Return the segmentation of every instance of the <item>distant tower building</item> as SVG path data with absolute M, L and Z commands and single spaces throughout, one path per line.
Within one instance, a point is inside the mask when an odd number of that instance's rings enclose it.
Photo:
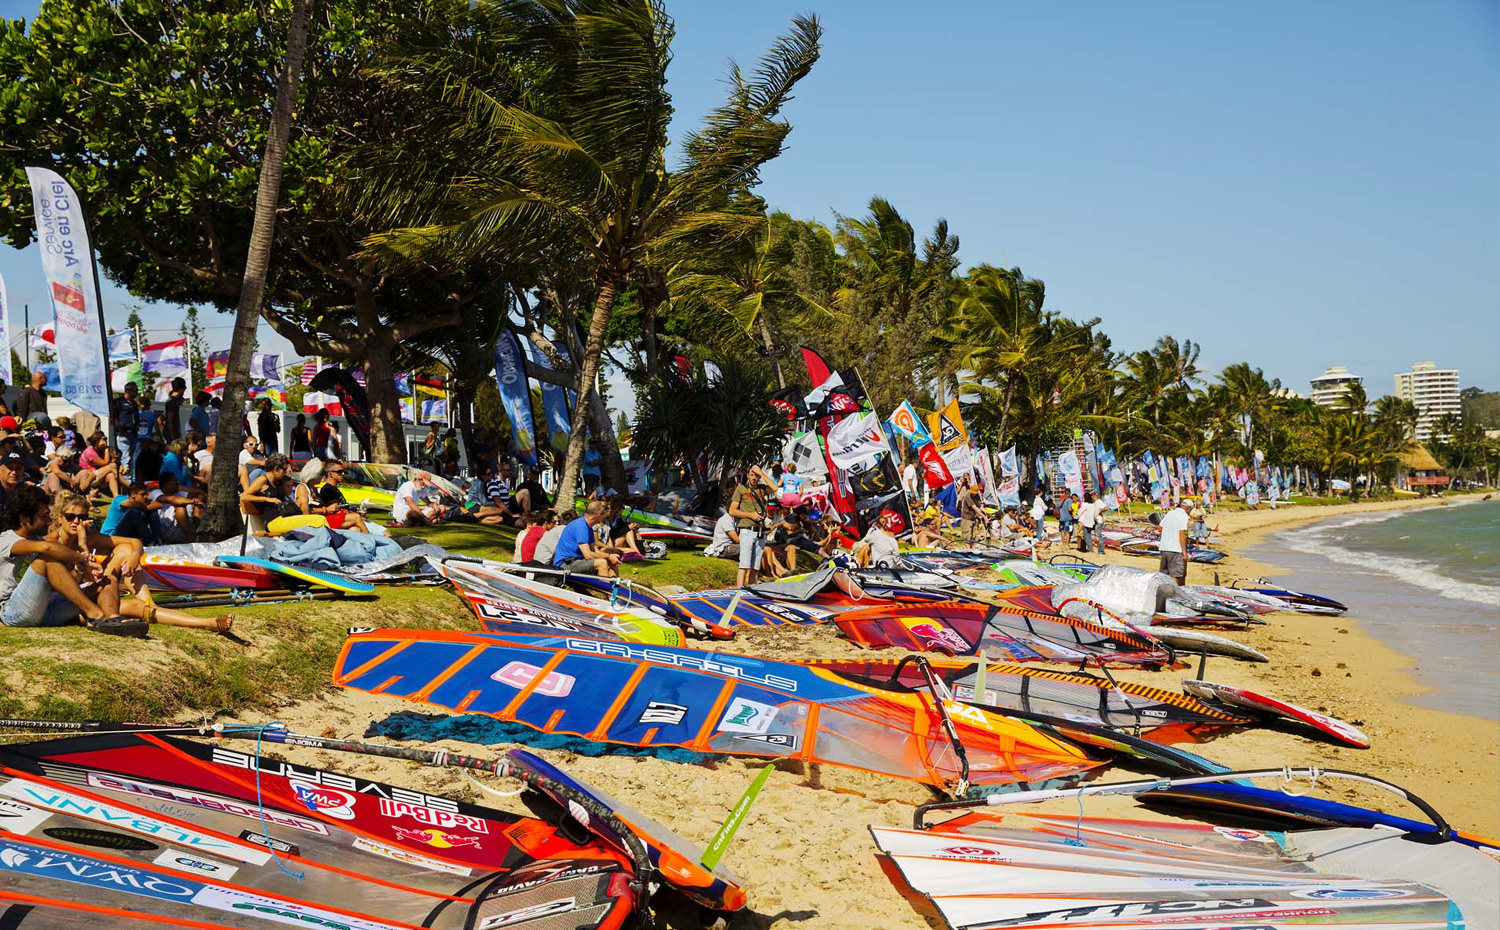
M 1344 366 L 1333 366 L 1326 369 L 1322 375 L 1311 380 L 1311 400 L 1322 407 L 1333 407 L 1341 397 L 1353 387 L 1362 385 L 1362 377 L 1350 374 Z
M 1418 410 L 1418 419 L 1415 431 L 1416 440 L 1423 443 L 1434 436 L 1438 422 L 1448 414 L 1461 415 L 1460 379 L 1458 370 L 1437 370 L 1433 361 L 1422 361 L 1413 365 L 1411 371 L 1395 374 L 1395 394 L 1398 398 L 1412 402 Z

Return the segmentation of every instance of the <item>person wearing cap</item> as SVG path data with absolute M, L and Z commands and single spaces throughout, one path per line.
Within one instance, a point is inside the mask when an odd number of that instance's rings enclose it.
M 1180 585 L 1185 584 L 1186 574 L 1186 553 L 1188 546 L 1187 534 L 1189 521 L 1189 510 L 1192 506 L 1192 500 L 1182 499 L 1177 506 L 1161 516 L 1159 525 L 1161 534 L 1159 544 L 1160 563 L 1158 571 L 1171 577 Z
M 0 417 L 0 436 L 7 436 L 18 432 L 20 427 L 20 422 L 15 416 L 6 415 Z
M 19 453 L 11 452 L 0 456 L 0 508 L 3 508 L 15 491 L 25 483 L 25 460 Z
M 406 526 L 417 526 L 441 523 L 447 511 L 440 502 L 440 492 L 432 486 L 427 472 L 417 470 L 410 480 L 400 485 L 395 493 L 392 514 L 395 524 Z

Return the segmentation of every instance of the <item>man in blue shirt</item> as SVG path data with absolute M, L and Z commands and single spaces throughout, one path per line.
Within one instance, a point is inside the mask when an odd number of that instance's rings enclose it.
M 620 558 L 617 554 L 609 553 L 595 543 L 594 528 L 604 523 L 607 517 L 607 505 L 602 501 L 591 501 L 587 506 L 584 514 L 571 522 L 565 527 L 556 545 L 552 560 L 553 565 L 567 572 L 597 575 L 601 577 L 617 577 Z
M 121 446 L 122 459 L 121 464 L 121 473 L 127 475 L 133 472 L 139 444 L 138 432 L 140 423 L 139 416 L 138 389 L 134 382 L 126 382 L 122 396 L 114 399 L 111 417 L 117 439 Z

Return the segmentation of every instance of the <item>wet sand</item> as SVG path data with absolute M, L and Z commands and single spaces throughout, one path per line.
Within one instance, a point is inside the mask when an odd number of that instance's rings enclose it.
M 1272 614 L 1265 625 L 1227 634 L 1269 654 L 1270 665 L 1210 658 L 1207 678 L 1254 689 L 1340 717 L 1363 728 L 1374 744 L 1368 751 L 1336 746 L 1285 730 L 1249 729 L 1226 734 L 1191 749 L 1234 768 L 1308 764 L 1368 772 L 1407 787 L 1435 805 L 1455 826 L 1491 836 L 1500 834 L 1500 723 L 1406 704 L 1422 688 L 1409 673 L 1413 662 L 1362 631 L 1357 618 Z M 916 783 L 835 768 L 779 763 L 723 861 L 749 888 L 749 907 L 732 920 L 730 928 L 920 928 L 936 926 L 920 905 L 902 896 L 880 868 L 866 826 L 910 824 L 914 806 L 933 798 L 928 789 Z M 687 765 L 646 757 L 582 757 L 553 749 L 536 752 L 704 846 L 764 761 L 720 757 L 706 765 Z M 1300 522 L 1392 505 L 1297 507 L 1210 517 L 1231 557 L 1215 567 L 1191 566 L 1189 581 L 1210 583 L 1216 569 L 1222 578 L 1276 576 L 1278 569 L 1237 555 L 1268 532 Z M 478 792 L 457 774 L 387 760 L 277 747 L 287 758 L 515 810 L 519 805 Z M 362 737 L 370 723 L 400 710 L 425 710 L 397 699 L 345 692 L 283 708 L 275 717 L 306 733 Z M 832 627 L 748 630 L 723 649 L 783 659 L 874 656 L 839 637 Z M 1153 816 L 1123 798 L 1088 799 L 1084 812 L 1091 816 Z M 1390 796 L 1338 788 L 1324 796 L 1376 805 L 1409 816 L 1420 816 Z M 1175 690 L 1194 669 L 1127 673 L 1127 678 Z M 699 926 L 690 911 L 667 915 L 668 927 Z M 1123 780 L 1138 774 L 1118 765 L 1103 774 L 1101 781 Z M 1112 554 L 1107 560 L 1146 567 L 1148 561 Z M 473 744 L 448 742 L 435 745 L 474 754 Z M 1075 801 L 1054 802 L 1052 810 L 1076 813 Z M 468 610 L 454 597 L 453 610 Z

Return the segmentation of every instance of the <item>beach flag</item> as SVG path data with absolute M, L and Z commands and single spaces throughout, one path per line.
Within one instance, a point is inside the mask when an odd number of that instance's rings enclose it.
M 205 376 L 211 380 L 227 377 L 229 365 L 229 348 L 209 353 L 205 359 Z
M 936 489 L 942 488 L 953 484 L 953 477 L 936 445 L 930 442 L 918 448 L 918 458 L 923 468 L 924 479 L 929 488 Z
M 135 359 L 135 350 L 131 340 L 132 332 L 128 330 L 122 333 L 108 334 L 107 340 L 108 361 L 123 361 Z
M 529 385 L 521 348 L 517 336 L 508 330 L 500 332 L 492 349 L 495 376 L 501 401 L 510 422 L 512 444 L 518 458 L 524 465 L 534 466 L 538 463 Z M 440 416 L 434 413 L 436 401 L 428 400 L 421 403 L 423 419 L 446 419 L 446 402 Z M 434 392 L 429 382 L 437 380 L 418 376 L 416 380 L 419 393 Z
M 165 376 L 175 376 L 187 372 L 188 368 L 186 357 L 187 340 L 183 338 L 178 340 L 149 344 L 143 347 L 142 356 L 143 370 Z
M 1014 507 L 1019 508 L 1020 504 L 1019 489 L 1019 477 L 1009 477 L 1002 480 L 998 490 L 998 498 L 1002 507 Z
M 931 437 L 922 425 L 921 420 L 909 401 L 903 400 L 892 413 L 889 422 L 894 431 L 903 437 L 914 446 L 921 446 L 932 441 Z
M 250 374 L 251 378 L 272 381 L 281 381 L 280 354 L 271 354 L 253 353 L 251 359 Z
M 959 446 L 967 443 L 968 437 L 957 399 L 953 399 L 941 410 L 929 415 L 928 420 L 931 436 L 941 451 L 945 453 Z
M 804 398 L 805 407 L 810 411 L 823 405 L 829 394 L 844 387 L 844 382 L 839 373 L 835 372 L 830 374 Z
M 1000 453 L 999 457 L 1002 477 L 1008 477 L 1019 476 L 1019 469 L 1015 446 L 1013 446 L 1008 449 Z
M 991 459 L 991 453 L 986 449 L 980 449 L 976 451 L 977 474 L 983 482 L 982 496 L 985 502 L 993 506 L 1000 505 Z
M 795 466 L 798 474 L 809 481 L 825 479 L 828 473 L 823 452 L 816 433 L 810 431 L 801 433 L 787 440 L 783 446 L 783 461 Z
M 835 466 L 846 469 L 872 459 L 880 453 L 886 451 L 885 439 L 879 427 L 876 415 L 872 411 L 844 417 L 830 429 L 827 436 L 829 457 Z
M 47 168 L 26 167 L 26 173 L 33 193 L 33 206 L 43 272 L 47 278 L 54 311 L 54 336 L 63 400 L 106 419 L 110 414 L 109 370 L 104 349 L 102 307 L 96 285 L 97 274 L 89 232 L 78 195 L 64 178 Z
M 447 399 L 430 399 L 422 401 L 422 420 L 426 422 L 441 421 L 446 422 L 448 418 Z
M 28 338 L 30 348 L 34 350 L 53 350 L 55 346 L 55 323 L 49 322 L 33 328 Z
M 555 456 L 565 456 L 571 432 L 570 411 L 576 400 L 573 392 L 562 386 L 538 379 L 541 386 L 543 408 L 549 434 L 549 444 Z M 550 361 L 537 345 L 528 339 L 523 339 L 534 370 L 552 370 Z M 570 361 L 565 347 L 559 339 L 554 346 L 563 359 Z M 712 363 L 705 362 L 705 372 Z
M 135 383 L 138 390 L 143 382 L 141 363 L 132 361 L 128 364 L 112 370 L 111 375 L 111 389 L 116 393 L 123 393 L 126 383 Z

